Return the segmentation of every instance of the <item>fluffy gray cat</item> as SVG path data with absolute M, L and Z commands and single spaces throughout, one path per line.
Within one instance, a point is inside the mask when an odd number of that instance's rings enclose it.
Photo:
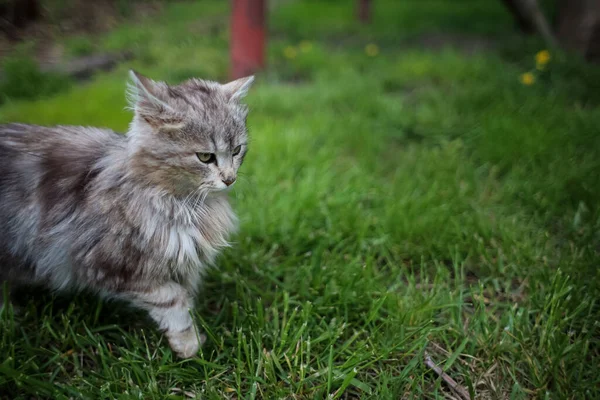
M 171 347 L 181 358 L 194 356 L 205 339 L 192 322 L 190 313 L 204 268 L 212 263 L 221 249 L 228 245 L 228 236 L 236 227 L 236 218 L 227 200 L 227 190 L 234 182 L 247 150 L 246 107 L 240 103 L 253 81 L 253 77 L 243 78 L 223 85 L 194 78 L 176 86 L 154 81 L 132 71 L 128 97 L 135 116 L 126 135 L 119 135 L 110 130 L 72 126 L 45 127 L 21 124 L 0 125 L 0 225 L 3 231 L 0 237 L 0 280 L 15 284 L 42 283 L 55 290 L 72 289 L 92 290 L 104 297 L 122 299 L 146 311 L 165 333 Z

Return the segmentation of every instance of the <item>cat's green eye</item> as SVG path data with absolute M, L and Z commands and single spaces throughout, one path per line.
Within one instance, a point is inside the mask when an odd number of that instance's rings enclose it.
M 238 145 L 233 151 L 233 155 L 235 156 L 239 154 L 241 151 L 241 145 Z
M 197 156 L 200 161 L 204 163 L 211 163 L 215 161 L 215 155 L 212 153 L 197 153 Z

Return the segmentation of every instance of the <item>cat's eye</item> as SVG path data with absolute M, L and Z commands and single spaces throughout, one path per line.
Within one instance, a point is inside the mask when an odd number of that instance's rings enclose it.
M 233 151 L 233 155 L 235 156 L 239 154 L 241 151 L 241 145 L 238 145 Z
M 215 154 L 213 153 L 197 153 L 197 156 L 200 161 L 204 163 L 211 163 L 215 161 L 216 159 Z

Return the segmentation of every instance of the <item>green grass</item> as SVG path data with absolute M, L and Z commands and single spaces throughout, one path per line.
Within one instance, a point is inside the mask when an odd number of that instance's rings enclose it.
M 442 398 L 452 392 L 424 363 L 424 353 L 478 398 L 512 398 L 575 399 L 600 397 L 599 355 L 600 165 L 598 69 L 557 54 L 532 87 L 520 84 L 519 74 L 535 68 L 534 52 L 542 48 L 537 40 L 515 40 L 510 20 L 498 5 L 475 1 L 378 0 L 373 26 L 359 27 L 349 2 L 283 1 L 271 11 L 270 69 L 260 76 L 249 98 L 252 145 L 233 199 L 242 222 L 241 231 L 207 279 L 194 316 L 210 337 L 199 358 L 178 362 L 161 337 L 144 318 L 120 305 L 101 303 L 84 295 L 61 297 L 36 293 L 17 316 L 8 308 L 0 316 L 0 397 L 13 399 L 40 398 L 191 398 L 307 398 Z M 226 2 L 173 3 L 153 22 L 124 26 L 98 40 L 101 47 L 135 49 L 137 61 L 48 99 L 7 103 L 0 108 L 0 120 L 48 124 L 65 123 L 106 126 L 125 131 L 131 115 L 124 111 L 124 82 L 128 66 L 173 82 L 194 75 L 223 80 L 227 75 Z M 394 35 L 408 39 L 436 31 L 495 37 L 497 49 L 469 56 L 456 49 L 435 50 L 393 42 Z M 365 43 L 379 43 L 381 52 L 373 58 L 364 54 Z M 297 50 L 293 59 L 283 56 L 289 46 Z M 347 31 L 353 40 L 339 42 L 340 34 Z

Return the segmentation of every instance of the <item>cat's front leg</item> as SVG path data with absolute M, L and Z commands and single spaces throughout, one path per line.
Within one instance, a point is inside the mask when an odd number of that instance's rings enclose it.
M 192 306 L 192 298 L 184 287 L 174 282 L 169 283 L 154 287 L 148 290 L 131 292 L 127 293 L 127 297 L 134 305 L 147 310 L 152 318 L 164 332 L 173 351 L 181 358 L 188 358 L 196 355 L 200 347 L 206 339 L 204 335 L 199 333 L 190 315 L 190 310 Z

